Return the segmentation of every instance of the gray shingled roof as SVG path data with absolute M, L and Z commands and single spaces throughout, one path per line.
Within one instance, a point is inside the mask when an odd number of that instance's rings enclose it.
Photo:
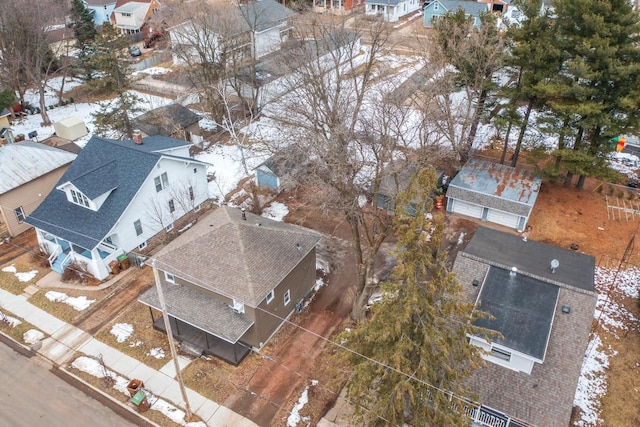
M 97 212 L 67 201 L 64 191 L 54 189 L 44 200 L 37 209 L 26 218 L 25 222 L 88 249 L 92 249 L 102 241 L 122 215 L 146 178 L 163 155 L 152 151 L 155 145 L 151 142 L 152 138 L 144 138 L 144 145 L 137 145 L 130 141 L 115 141 L 93 136 L 55 186 L 70 182 L 75 185 L 77 179 L 84 190 L 91 194 L 97 193 L 93 189 L 110 189 L 116 181 L 117 187 L 104 202 Z M 174 146 L 182 146 L 185 142 L 163 137 L 156 148 L 169 149 L 170 141 L 174 141 Z M 105 165 L 109 165 L 111 177 L 105 186 Z
M 0 147 L 0 194 L 3 194 L 50 172 L 70 163 L 76 158 L 76 154 L 38 143 L 30 141 L 24 141 L 14 144 L 10 144 Z
M 460 8 L 464 10 L 468 14 L 475 16 L 479 16 L 483 12 L 487 12 L 489 11 L 487 3 L 483 3 L 475 1 L 467 0 L 438 0 L 441 5 L 449 12 L 454 12 Z
M 87 171 L 85 174 L 75 177 L 73 181 L 73 185 L 84 194 L 91 199 L 101 195 L 117 187 L 118 185 L 118 177 L 113 172 L 117 165 L 117 161 L 113 160 L 101 166 L 100 166 L 93 170 Z
M 207 332 L 215 336 L 235 344 L 254 323 L 251 319 L 241 314 L 234 312 L 230 306 L 219 300 L 204 293 L 184 285 L 168 285 L 163 287 L 164 299 L 169 302 L 166 307 L 169 315 Z M 155 285 L 139 297 L 138 301 L 161 311 L 161 307 Z
M 274 0 L 260 0 L 242 4 L 237 7 L 251 29 L 255 31 L 262 31 L 266 29 L 271 28 L 290 17 L 294 16 L 296 13 Z
M 530 213 L 535 203 L 540 187 L 541 182 L 540 178 L 534 177 L 530 172 L 483 160 L 473 159 L 464 165 L 450 183 L 447 192 L 447 197 L 461 200 L 479 205 L 493 208 L 527 217 Z
M 256 307 L 314 248 L 322 236 L 317 233 L 301 227 L 264 218 L 247 212 L 244 221 L 240 209 L 223 206 L 198 221 L 195 226 L 169 244 L 157 254 L 156 258 L 159 269 L 173 274 L 212 292 L 233 298 L 249 306 Z
M 554 282 L 564 283 L 574 287 L 594 292 L 595 257 L 532 240 L 524 241 L 518 236 L 483 227 L 479 227 L 463 252 L 508 268 L 515 267 L 520 271 Z M 550 267 L 550 261 L 556 258 L 560 263 L 554 274 Z
M 544 360 L 560 287 L 521 274 L 511 275 L 510 271 L 495 267 L 491 267 L 481 289 L 478 301 L 481 310 L 486 311 L 491 314 L 492 318 L 482 318 L 473 323 L 477 326 L 500 332 L 503 337 L 494 337 L 491 341 L 530 356 L 542 362 Z
M 184 129 L 200 121 L 202 117 L 180 104 L 175 103 L 154 109 L 135 118 L 134 123 L 138 128 L 148 135 L 162 135 L 169 136 L 179 129 Z

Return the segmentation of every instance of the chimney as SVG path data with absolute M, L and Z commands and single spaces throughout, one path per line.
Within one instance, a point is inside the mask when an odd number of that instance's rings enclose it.
M 141 131 L 139 129 L 135 129 L 134 131 L 133 129 L 133 139 L 134 143 L 138 145 L 142 145 L 143 143 Z
M 246 217 L 245 208 L 241 208 L 242 215 L 242 219 L 246 221 Z

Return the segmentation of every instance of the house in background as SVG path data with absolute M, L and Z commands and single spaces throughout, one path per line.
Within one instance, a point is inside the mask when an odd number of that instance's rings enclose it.
M 433 27 L 433 23 L 449 12 L 454 13 L 459 9 L 465 10 L 466 17 L 473 18 L 475 27 L 479 27 L 480 23 L 480 15 L 484 12 L 489 12 L 491 4 L 484 2 L 480 2 L 468 0 L 432 0 L 424 9 L 424 16 L 423 23 L 425 27 L 429 28 Z
M 575 393 L 588 340 L 597 299 L 594 285 L 595 259 L 590 256 L 483 227 L 479 227 L 464 250 L 458 253 L 453 269 L 467 296 L 481 310 L 488 312 L 494 319 L 476 320 L 475 325 L 500 332 L 502 337 L 469 336 L 470 343 L 486 350 L 485 358 L 488 363 L 474 372 L 469 381 L 470 388 L 479 395 L 481 401 L 498 425 L 521 425 L 564 426 L 569 425 Z M 508 424 L 511 417 L 525 421 L 529 424 Z
M 364 6 L 366 0 L 314 0 L 313 5 L 313 11 L 320 13 L 329 13 L 337 15 L 343 15 L 348 14 L 360 7 Z
M 142 132 L 143 136 L 161 135 L 190 142 L 198 146 L 202 146 L 204 131 L 199 127 L 199 123 L 202 117 L 180 104 L 175 103 L 151 110 L 139 116 L 134 119 L 134 125 Z
M 73 261 L 84 264 L 88 272 L 100 280 L 105 279 L 111 271 L 108 264 L 119 256 L 135 249 L 145 249 L 148 240 L 160 232 L 173 230 L 174 223 L 191 211 L 197 211 L 208 198 L 206 171 L 207 164 L 189 157 L 189 143 L 161 136 L 143 138 L 136 134 L 135 140 L 115 141 L 97 137 L 92 137 L 43 202 L 25 221 L 36 228 L 39 245 L 47 250 L 52 269 L 60 273 Z
M 11 124 L 9 120 L 11 113 L 9 109 L 5 108 L 0 112 L 0 129 L 5 128 L 9 128 Z
M 202 59 L 197 52 L 198 46 L 206 46 L 212 47 L 221 46 L 226 42 L 233 45 L 232 50 L 240 59 L 245 57 L 258 59 L 272 52 L 279 50 L 288 39 L 292 28 L 288 20 L 296 13 L 274 0 L 256 0 L 236 5 L 230 5 L 207 18 L 208 24 L 208 29 L 199 29 L 197 23 L 191 22 L 186 22 L 168 29 L 170 36 L 172 48 L 174 50 L 173 61 L 175 65 L 185 65 L 182 56 L 193 56 L 194 62 Z M 224 53 L 229 56 L 229 52 L 216 51 L 210 52 L 211 58 L 206 59 L 210 61 L 219 60 L 219 56 Z
M 306 167 L 307 161 L 306 153 L 299 149 L 293 146 L 270 157 L 255 168 L 256 185 L 261 188 L 278 192 L 292 190 L 297 184 L 297 180 L 295 176 L 300 173 Z
M 417 164 L 401 162 L 399 164 L 387 166 L 383 171 L 378 191 L 374 196 L 376 207 L 391 212 L 395 212 L 395 201 L 397 196 L 408 189 L 413 176 L 418 170 Z M 439 189 L 442 185 L 444 175 L 444 171 L 440 170 L 436 170 L 436 185 Z M 412 203 L 410 209 L 412 215 L 415 215 L 415 203 Z
M 157 0 L 117 0 L 110 19 L 115 28 L 119 29 L 122 33 L 129 34 L 139 33 L 146 21 L 159 9 L 160 5 Z
M 365 0 L 365 14 L 371 16 L 381 16 L 386 22 L 395 22 L 405 15 L 416 12 L 420 9 L 420 2 L 417 0 Z
M 155 258 L 165 299 L 170 302 L 167 309 L 174 337 L 205 353 L 211 354 L 237 366 L 252 348 L 261 348 L 277 331 L 315 285 L 316 265 L 316 246 L 321 237 L 318 233 L 301 227 L 272 220 L 223 205 L 198 221 L 193 227 L 170 243 L 157 254 Z M 156 287 L 143 294 L 138 300 L 151 308 L 152 321 L 155 328 L 166 332 Z
M 18 143 L 5 145 L 0 147 L 0 236 L 7 234 L 12 238 L 31 227 L 25 221 L 26 216 L 33 212 L 53 189 L 56 183 L 76 157 L 76 154 L 30 141 L 25 141 Z
M 86 8 L 91 12 L 94 22 L 96 26 L 100 26 L 106 21 L 110 21 L 111 14 L 112 14 L 116 4 L 116 0 L 83 0 Z
M 540 189 L 541 182 L 540 178 L 535 177 L 528 171 L 483 160 L 473 159 L 465 164 L 449 184 L 447 192 L 447 211 L 462 214 L 498 224 L 521 231 L 525 229 Z

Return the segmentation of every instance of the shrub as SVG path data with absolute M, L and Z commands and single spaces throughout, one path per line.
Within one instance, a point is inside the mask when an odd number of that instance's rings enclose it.
M 625 193 L 623 192 L 625 191 L 619 190 L 617 194 L 617 197 L 620 198 L 624 198 Z
M 49 268 L 49 257 L 51 254 L 49 248 L 46 246 L 41 246 L 36 250 L 31 253 L 31 262 L 42 268 Z

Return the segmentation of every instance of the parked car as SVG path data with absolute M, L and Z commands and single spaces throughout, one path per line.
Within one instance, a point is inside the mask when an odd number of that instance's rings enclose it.
M 128 48 L 129 52 L 132 57 L 137 57 L 142 55 L 140 48 L 137 46 L 133 45 Z

